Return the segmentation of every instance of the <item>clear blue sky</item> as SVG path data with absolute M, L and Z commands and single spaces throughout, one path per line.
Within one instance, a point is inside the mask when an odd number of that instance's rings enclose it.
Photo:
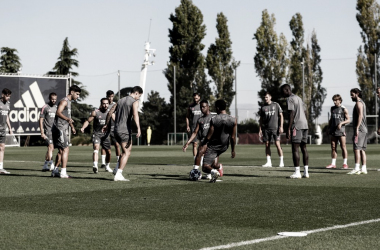
M 139 85 L 139 72 L 143 59 L 145 42 L 148 38 L 149 21 L 152 19 L 150 39 L 152 48 L 156 49 L 155 65 L 149 67 L 145 92 L 157 91 L 168 100 L 170 94 L 167 88 L 167 82 L 162 72 L 169 59 L 168 49 L 170 45 L 167 30 L 173 26 L 167 18 L 181 2 L 177 0 L 154 1 L 110 0 L 106 1 L 86 0 L 71 0 L 59 1 L 35 0 L 31 1 L 21 0 L 1 0 L 2 12 L 0 16 L 0 47 L 9 47 L 17 49 L 23 65 L 22 74 L 44 74 L 53 67 L 58 58 L 64 38 L 68 36 L 71 47 L 78 49 L 80 66 L 76 70 L 81 76 L 77 78 L 86 85 L 91 95 L 84 101 L 97 107 L 108 88 L 117 91 L 117 70 L 122 70 L 121 81 L 122 87 Z M 328 107 L 332 105 L 331 97 L 337 93 L 342 94 L 344 105 L 353 106 L 349 97 L 349 89 L 358 86 L 355 71 L 355 67 L 357 50 L 361 44 L 360 29 L 356 19 L 356 0 L 289 0 L 285 1 L 277 0 L 258 1 L 248 0 L 193 0 L 194 4 L 202 11 L 207 29 L 207 34 L 203 42 L 206 46 L 203 52 L 206 54 L 208 46 L 214 42 L 217 35 L 215 26 L 217 13 L 222 12 L 227 16 L 233 47 L 234 57 L 242 63 L 238 70 L 238 105 L 240 119 L 252 118 L 257 109 L 257 93 L 260 88 L 260 83 L 254 71 L 253 58 L 256 52 L 253 35 L 260 24 L 262 11 L 266 9 L 277 17 L 276 31 L 285 35 L 288 41 L 292 40 L 288 22 L 297 11 L 303 16 L 306 40 L 315 28 L 321 48 L 322 68 L 324 75 L 323 84 L 328 93 L 319 123 L 326 122 Z

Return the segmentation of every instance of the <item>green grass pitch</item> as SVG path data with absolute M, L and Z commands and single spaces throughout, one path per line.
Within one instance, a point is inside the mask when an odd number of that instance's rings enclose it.
M 264 145 L 237 146 L 235 159 L 230 159 L 230 149 L 219 159 L 224 165 L 224 175 L 221 182 L 209 183 L 205 180 L 194 182 L 188 181 L 188 174 L 192 166 L 191 147 L 185 154 L 180 147 L 156 146 L 134 146 L 124 174 L 131 182 L 113 182 L 113 175 L 100 169 L 98 174 L 92 173 L 92 147 L 71 147 L 67 173 L 75 178 L 69 179 L 52 178 L 49 173 L 41 172 L 46 147 L 6 148 L 4 166 L 12 174 L 0 176 L 0 236 L 0 249 L 198 249 L 275 236 L 279 232 L 289 231 L 296 232 L 340 225 L 380 218 L 380 166 L 380 146 L 370 144 L 367 151 L 368 175 L 347 175 L 348 170 L 338 169 L 330 170 L 325 168 L 331 161 L 329 145 L 308 145 L 310 179 L 286 179 L 293 171 L 290 145 L 283 145 L 286 168 L 266 168 L 258 167 L 266 162 Z M 237 247 L 233 249 L 378 249 L 380 244 L 380 222 L 311 234 L 305 237 L 292 237 Z M 348 145 L 350 169 L 354 166 L 352 145 Z M 272 164 L 279 164 L 276 148 L 272 146 Z M 337 164 L 338 168 L 343 164 L 339 149 Z M 111 167 L 115 166 L 114 154 Z

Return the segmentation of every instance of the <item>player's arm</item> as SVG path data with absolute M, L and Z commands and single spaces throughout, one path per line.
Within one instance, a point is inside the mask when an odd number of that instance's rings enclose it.
M 10 134 L 11 134 L 12 136 L 13 132 L 11 128 L 9 116 L 9 112 L 7 116 L 7 121 L 6 122 L 8 127 L 9 133 Z
M 89 123 L 91 123 L 94 119 L 96 115 L 96 112 L 94 111 L 92 111 L 89 117 L 84 123 L 81 129 L 81 132 L 84 133 L 84 130 L 88 127 Z
M 361 102 L 357 102 L 356 109 L 357 107 L 358 116 L 358 120 L 355 130 L 355 135 L 358 135 L 359 128 L 361 124 L 363 117 L 363 104 Z
M 107 131 L 107 127 L 114 112 L 116 110 L 117 104 L 115 104 L 110 110 L 107 115 L 105 125 L 102 129 L 103 132 L 106 132 Z
M 334 107 L 331 107 L 330 112 L 331 115 L 329 121 L 328 120 L 328 125 L 329 129 L 330 129 L 332 125 L 332 121 L 333 117 L 332 118 L 333 114 L 332 109 Z
M 237 122 L 235 118 L 235 121 L 231 137 L 230 136 L 231 150 L 231 158 L 235 158 L 235 152 L 236 138 Z
M 259 137 L 262 137 L 262 117 L 260 114 L 259 123 Z
M 190 124 L 189 120 L 190 114 L 190 110 L 191 109 L 187 108 L 186 118 L 186 122 L 187 132 L 190 132 L 190 128 L 189 124 Z
M 284 120 L 282 112 L 280 112 L 279 115 L 280 119 L 280 123 L 279 132 L 280 134 L 283 133 L 283 124 Z
M 350 123 L 350 119 L 347 109 L 344 109 L 345 120 L 338 125 L 338 129 L 340 129 L 343 125 L 348 124 Z
M 140 137 L 141 133 L 139 121 L 139 116 L 138 112 L 139 102 L 137 101 L 136 100 L 133 104 L 133 118 L 136 124 L 136 126 L 138 130 L 136 137 Z M 110 121 L 108 120 L 107 120 L 108 122 Z M 108 114 L 107 117 L 108 119 Z
M 211 138 L 214 132 L 214 127 L 212 123 L 212 120 L 210 123 L 210 128 L 209 128 L 207 136 L 205 137 L 201 144 L 201 146 L 207 145 L 208 142 Z
M 71 118 L 69 118 L 62 114 L 62 113 L 64 109 L 67 105 L 68 104 L 66 100 L 61 100 L 58 106 L 56 113 L 57 116 L 66 121 L 70 124 L 74 122 Z
M 41 136 L 44 140 L 46 138 L 45 133 L 44 135 L 43 122 L 44 118 L 42 117 L 40 117 L 39 122 L 40 130 L 41 132 Z
M 197 125 L 194 131 L 191 136 L 183 147 L 183 151 L 186 152 L 186 150 L 191 141 L 194 141 L 192 140 L 196 137 L 199 130 L 199 123 L 197 123 Z
M 294 110 L 289 110 L 290 112 L 289 118 L 289 122 L 287 131 L 286 136 L 287 139 L 290 139 L 291 131 L 292 125 L 293 127 L 294 119 L 294 114 L 295 116 Z

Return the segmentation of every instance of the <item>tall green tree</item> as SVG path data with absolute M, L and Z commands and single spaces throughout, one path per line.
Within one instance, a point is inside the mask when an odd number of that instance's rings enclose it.
M 296 13 L 291 19 L 289 25 L 292 32 L 293 37 L 290 43 L 290 62 L 288 76 L 288 84 L 292 85 L 292 89 L 293 93 L 301 97 L 302 97 L 302 87 L 303 83 L 302 72 L 302 63 L 306 53 L 304 45 L 304 31 L 302 17 L 300 13 Z
M 193 4 L 191 0 L 181 0 L 180 5 L 175 9 L 175 13 L 170 15 L 169 19 L 172 23 L 172 27 L 169 31 L 169 38 L 171 45 L 169 49 L 170 57 L 166 68 L 163 72 L 168 81 L 168 88 L 171 94 L 170 100 L 171 112 L 174 111 L 174 67 L 176 68 L 176 102 L 177 122 L 179 130 L 185 131 L 186 127 L 185 117 L 187 108 L 192 99 L 192 94 L 198 91 L 203 99 L 209 99 L 211 95 L 211 90 L 205 72 L 205 59 L 201 52 L 205 47 L 202 41 L 206 33 L 206 27 L 203 23 L 203 16 L 200 10 Z
M 274 14 L 270 15 L 266 9 L 262 13 L 262 21 L 255 34 L 253 39 L 257 41 L 256 49 L 257 51 L 254 57 L 254 63 L 257 74 L 261 81 L 261 90 L 257 93 L 260 99 L 259 104 L 260 106 L 264 101 L 265 93 L 268 92 L 272 94 L 272 100 L 278 102 L 282 97 L 279 90 L 283 80 L 286 76 L 287 69 L 289 62 L 287 55 L 287 42 L 285 36 L 281 33 L 279 38 L 274 29 L 276 21 Z
M 19 52 L 15 49 L 6 47 L 2 47 L 1 49 L 0 64 L 0 72 L 5 73 L 16 73 L 21 69 L 22 63 L 21 65 L 19 55 L 15 54 Z
M 231 49 L 232 42 L 230 38 L 230 34 L 228 29 L 227 20 L 226 16 L 222 12 L 217 15 L 217 22 L 216 26 L 218 34 L 218 36 L 215 41 L 215 44 L 211 44 L 208 50 L 206 60 L 206 66 L 209 74 L 215 84 L 214 95 L 217 99 L 224 99 L 227 104 L 227 110 L 229 113 L 229 108 L 233 99 L 235 95 L 235 91 L 233 89 L 233 85 L 235 80 L 235 76 L 234 76 L 236 68 L 239 66 L 240 62 L 235 61 L 232 55 L 232 47 Z
M 380 25 L 380 5 L 374 0 L 358 0 L 357 3 L 356 8 L 358 12 L 356 18 L 362 31 L 361 34 L 363 45 L 360 46 L 358 50 L 356 65 L 356 72 L 358 81 L 360 88 L 363 92 L 363 99 L 366 105 L 368 111 L 367 112 L 371 114 L 375 114 L 375 102 L 377 97 L 374 93 L 374 91 L 378 85 L 375 81 L 375 73 L 379 78 L 379 71 L 377 66 L 377 72 L 375 72 L 375 62 L 378 61 L 380 49 L 380 45 L 378 40 L 380 37 L 379 23 Z M 376 54 L 376 60 L 374 59 Z

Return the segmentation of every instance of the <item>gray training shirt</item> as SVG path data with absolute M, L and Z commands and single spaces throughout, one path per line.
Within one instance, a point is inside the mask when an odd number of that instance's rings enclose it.
M 342 105 L 340 106 L 332 106 L 331 109 L 331 115 L 330 134 L 334 135 L 335 136 L 340 136 L 345 135 L 345 125 L 341 126 L 341 128 L 340 130 L 337 128 L 340 123 L 345 121 L 346 119 L 345 112 L 346 108 Z
M 59 130 L 68 130 L 69 126 L 69 122 L 63 119 L 56 115 L 55 117 L 54 124 Z M 62 114 L 70 119 L 71 119 L 71 101 L 66 97 L 65 97 L 60 100 L 59 104 L 63 101 L 65 100 L 67 103 L 67 104 L 62 112 Z
M 43 128 L 46 134 L 47 133 L 51 133 L 52 128 L 54 121 L 57 109 L 57 105 L 50 106 L 49 104 L 45 104 L 42 108 L 40 114 L 40 118 L 43 118 Z
M 210 113 L 209 115 L 203 116 L 198 119 L 199 128 L 198 133 L 198 137 L 201 141 L 203 139 L 207 136 L 210 126 L 210 122 L 212 118 L 212 117 L 216 116 L 216 114 L 212 114 Z
M 287 106 L 289 111 L 294 111 L 294 120 L 292 129 L 295 128 L 297 129 L 295 130 L 308 129 L 308 125 L 305 113 L 305 105 L 302 100 L 301 98 L 296 95 L 293 94 L 287 98 Z
M 133 114 L 133 104 L 136 100 L 132 97 L 131 96 L 127 96 L 120 99 L 117 104 L 115 118 L 115 129 L 114 127 L 115 132 L 128 133 L 129 135 L 132 131 L 131 130 L 131 121 Z
M 195 130 L 197 123 L 198 119 L 202 116 L 200 105 L 201 104 L 192 103 L 189 107 L 190 116 L 189 119 L 189 125 L 191 129 L 191 133 L 192 132 Z
M 105 125 L 107 115 L 109 111 L 108 109 L 104 112 L 103 113 L 100 109 L 96 109 L 95 112 L 96 115 L 94 119 L 93 132 L 94 136 L 95 135 L 103 136 L 104 134 L 102 131 L 102 129 Z
M 10 104 L 11 103 L 7 102 L 4 104 L 1 100 L 0 103 L 0 132 L 5 132 L 7 127 L 7 118 L 10 111 Z
M 207 146 L 210 148 L 216 150 L 225 151 L 229 148 L 230 135 L 233 132 L 234 126 L 236 119 L 233 117 L 227 114 L 220 114 L 213 117 L 212 118 L 210 122 L 210 127 L 212 126 L 214 127 L 214 131 L 212 136 Z
M 359 131 L 364 133 L 368 133 L 366 122 L 366 106 L 363 100 L 361 99 L 358 101 L 361 102 L 363 105 L 363 117 L 361 123 L 359 127 Z M 358 122 L 359 115 L 357 109 L 357 105 L 356 103 L 353 109 L 353 128 L 355 132 Z
M 260 108 L 260 112 L 261 122 L 264 128 L 274 130 L 278 129 L 279 125 L 279 116 L 283 111 L 279 104 L 275 102 L 271 102 L 270 104 L 265 104 Z
M 111 117 L 110 122 L 110 132 L 113 132 L 114 130 L 115 123 L 113 119 Z M 111 102 L 113 103 L 109 104 L 107 113 L 109 112 L 116 103 L 115 102 Z

